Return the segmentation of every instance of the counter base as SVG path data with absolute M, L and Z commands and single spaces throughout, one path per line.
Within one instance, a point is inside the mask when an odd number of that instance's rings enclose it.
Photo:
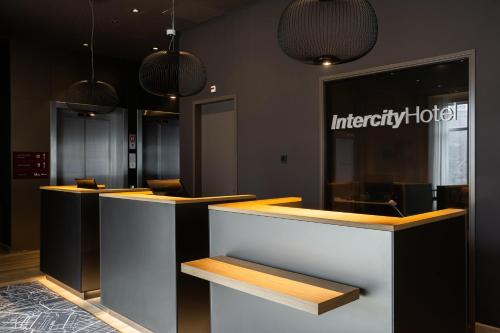
M 69 292 L 83 300 L 87 300 L 96 298 L 100 297 L 100 289 L 89 291 L 84 292 L 80 292 L 74 289 L 60 281 L 54 278 L 49 275 L 46 275 L 46 279 Z

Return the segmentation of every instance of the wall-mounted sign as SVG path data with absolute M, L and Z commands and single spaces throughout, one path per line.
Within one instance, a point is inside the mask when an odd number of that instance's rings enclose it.
M 45 179 L 49 178 L 49 152 L 13 152 L 13 179 Z
M 442 108 L 441 108 L 436 105 L 431 109 L 427 109 L 416 106 L 414 113 L 407 106 L 403 112 L 396 112 L 392 109 L 388 110 L 383 110 L 382 114 L 373 114 L 360 116 L 356 116 L 352 113 L 345 117 L 339 117 L 337 114 L 332 116 L 331 130 L 373 127 L 389 126 L 395 129 L 399 128 L 403 123 L 407 125 L 413 121 L 415 123 L 425 123 L 447 121 L 457 120 L 457 114 L 456 103 Z
M 130 150 L 134 150 L 137 149 L 137 135 L 135 134 L 130 134 L 129 137 L 129 148 Z

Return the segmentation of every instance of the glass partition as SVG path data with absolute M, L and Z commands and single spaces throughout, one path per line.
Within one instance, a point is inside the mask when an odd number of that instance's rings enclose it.
M 469 140 L 469 94 L 468 59 L 408 68 L 373 74 L 330 81 L 325 83 L 325 122 L 326 126 L 325 149 L 325 208 L 331 210 L 391 216 L 407 216 L 449 207 L 467 208 L 468 204 Z

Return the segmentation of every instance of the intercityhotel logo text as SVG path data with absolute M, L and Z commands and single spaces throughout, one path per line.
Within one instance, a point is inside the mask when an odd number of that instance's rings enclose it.
M 382 114 L 375 114 L 360 116 L 355 116 L 351 113 L 346 117 L 340 117 L 337 115 L 333 115 L 331 126 L 331 130 L 346 129 L 389 126 L 395 129 L 399 128 L 403 123 L 407 125 L 413 122 L 418 123 L 427 123 L 436 122 L 457 120 L 457 115 L 456 104 L 454 104 L 441 108 L 436 105 L 431 109 L 422 109 L 417 105 L 414 112 L 407 106 L 403 112 L 395 112 L 393 109 L 383 110 Z

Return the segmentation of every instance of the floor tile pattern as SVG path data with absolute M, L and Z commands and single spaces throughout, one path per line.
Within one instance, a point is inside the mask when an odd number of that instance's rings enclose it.
M 0 333 L 40 333 L 44 332 L 49 333 L 91 333 L 95 332 L 104 333 L 117 333 L 117 331 L 87 312 L 53 292 L 38 282 L 7 286 L 0 288 Z

